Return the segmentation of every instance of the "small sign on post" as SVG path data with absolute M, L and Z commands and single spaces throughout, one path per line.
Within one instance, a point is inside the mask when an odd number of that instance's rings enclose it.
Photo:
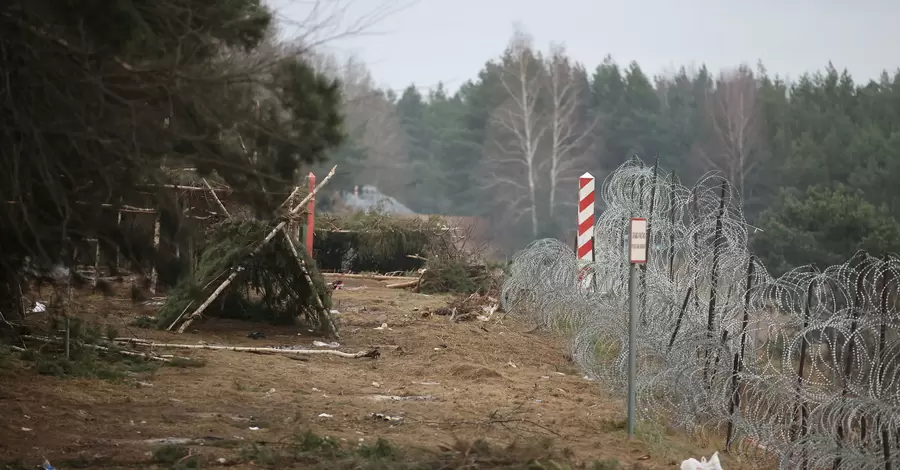
M 631 218 L 630 231 L 630 263 L 635 264 L 645 264 L 647 261 L 648 246 L 647 233 L 647 220 L 644 218 Z
M 647 263 L 649 242 L 648 237 L 647 222 L 646 218 L 631 218 L 630 224 L 629 249 L 629 278 L 628 287 L 629 297 L 628 338 L 628 378 L 627 417 L 627 430 L 629 439 L 634 437 L 636 402 L 636 370 L 637 352 L 636 343 L 637 289 L 637 265 Z

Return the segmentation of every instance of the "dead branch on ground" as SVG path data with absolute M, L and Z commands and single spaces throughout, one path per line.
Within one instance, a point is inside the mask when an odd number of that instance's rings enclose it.
M 192 344 L 158 343 L 137 338 L 117 338 L 114 342 L 121 343 L 128 343 L 138 346 L 154 348 L 191 349 L 208 350 L 223 350 L 239 352 L 283 354 L 310 355 L 333 355 L 345 358 L 378 358 L 380 354 L 378 347 L 370 350 L 351 353 L 333 350 L 303 349 L 284 349 L 273 347 L 249 347 L 222 345 Z
M 353 274 L 331 273 L 321 273 L 326 277 L 333 277 L 353 279 L 374 280 L 384 281 L 385 280 L 403 280 L 405 281 L 418 280 L 418 277 L 402 276 L 395 276 L 380 274 Z
M 475 426 L 484 426 L 499 425 L 511 431 L 517 431 L 509 425 L 518 424 L 526 424 L 540 429 L 557 437 L 563 437 L 561 434 L 541 424 L 525 418 L 519 417 L 524 413 L 523 404 L 519 404 L 507 413 L 504 413 L 499 410 L 495 410 L 488 414 L 487 419 L 477 420 L 417 420 L 406 416 L 405 420 L 431 425 L 441 425 L 458 426 L 462 425 Z
M 178 359 L 187 360 L 190 359 L 181 357 L 177 358 L 173 356 L 163 356 L 133 351 L 113 349 L 109 347 L 100 345 L 85 343 L 80 343 L 79 347 L 83 347 L 111 353 L 119 354 L 128 356 L 139 357 L 150 360 L 165 362 L 172 362 L 173 359 Z M 59 343 L 65 341 L 61 338 L 55 338 L 27 335 L 23 335 L 22 339 L 28 339 L 46 343 Z M 19 350 L 24 351 L 24 348 L 18 348 Z

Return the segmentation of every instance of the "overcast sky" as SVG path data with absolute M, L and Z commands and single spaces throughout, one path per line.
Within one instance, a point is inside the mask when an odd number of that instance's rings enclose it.
M 397 10 L 368 28 L 369 34 L 332 41 L 329 45 L 343 54 L 356 54 L 367 63 L 378 83 L 399 90 L 412 83 L 427 89 L 442 80 L 451 90 L 476 75 L 486 60 L 501 54 L 517 22 L 521 23 L 543 50 L 551 41 L 565 44 L 571 56 L 592 70 L 609 53 L 621 64 L 636 60 L 648 74 L 656 74 L 682 65 L 706 63 L 712 70 L 762 60 L 770 72 L 796 77 L 804 72 L 823 68 L 830 59 L 839 69 L 846 68 L 859 80 L 877 77 L 884 68 L 894 71 L 900 64 L 900 3 L 892 0 L 763 0 L 751 1 L 715 0 L 416 0 L 322 0 L 334 13 L 336 4 L 346 5 L 343 28 L 381 9 Z M 269 0 L 279 13 L 287 35 L 293 32 L 290 22 L 305 22 L 312 0 Z M 403 1 L 412 5 L 393 9 Z

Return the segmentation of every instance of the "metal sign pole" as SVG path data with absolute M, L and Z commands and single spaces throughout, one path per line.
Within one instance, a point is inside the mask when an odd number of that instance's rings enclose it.
M 648 232 L 648 226 L 646 218 L 631 218 L 630 225 L 629 258 L 629 276 L 628 289 L 629 293 L 628 344 L 628 386 L 627 409 L 627 430 L 629 439 L 634 437 L 636 402 L 636 364 L 637 360 L 636 327 L 638 311 L 637 294 L 637 264 L 646 264 L 649 242 L 647 238 Z
M 634 438 L 634 428 L 636 397 L 635 383 L 636 373 L 636 358 L 637 354 L 636 341 L 637 293 L 636 294 L 637 278 L 637 265 L 632 262 L 629 265 L 629 280 L 628 284 L 629 294 L 628 345 L 629 349 L 628 360 L 628 382 L 627 415 L 627 429 L 629 438 Z

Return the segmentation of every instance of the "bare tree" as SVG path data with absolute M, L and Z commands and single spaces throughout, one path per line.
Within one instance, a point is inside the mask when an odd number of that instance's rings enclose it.
M 705 98 L 708 122 L 711 130 L 709 144 L 698 149 L 698 155 L 703 163 L 724 173 L 738 192 L 742 194 L 748 177 L 755 168 L 760 157 L 761 131 L 758 84 L 751 70 L 744 65 L 733 71 L 721 74 L 714 89 L 710 90 Z
M 408 179 L 407 170 L 407 144 L 404 132 L 394 106 L 383 91 L 377 87 L 367 67 L 360 61 L 354 58 L 349 58 L 340 72 L 344 94 L 345 123 L 351 136 L 366 152 L 365 173 L 369 183 L 374 185 L 387 194 L 397 195 L 404 190 Z
M 530 213 L 533 236 L 537 236 L 539 231 L 538 196 L 539 175 L 546 160 L 540 152 L 541 141 L 547 129 L 538 105 L 544 78 L 543 65 L 539 56 L 532 47 L 533 39 L 518 27 L 510 42 L 502 62 L 500 82 L 506 95 L 506 102 L 495 110 L 488 127 L 489 137 L 486 150 L 487 176 L 486 187 L 498 201 L 506 207 L 506 212 L 516 219 Z
M 340 80 L 343 99 L 342 106 L 345 128 L 351 144 L 361 148 L 365 153 L 365 159 L 350 178 L 359 184 L 371 184 L 379 188 L 382 192 L 396 196 L 404 191 L 408 180 L 407 147 L 406 137 L 394 105 L 383 91 L 376 84 L 369 69 L 361 60 L 352 56 L 342 62 L 333 54 L 319 52 L 313 62 L 315 69 Z
M 573 64 L 562 46 L 552 45 L 546 63 L 547 74 L 546 85 L 549 108 L 547 115 L 547 125 L 550 139 L 548 153 L 549 175 L 549 217 L 554 217 L 556 206 L 561 205 L 556 192 L 561 188 L 570 192 L 579 174 L 579 166 L 583 165 L 590 140 L 597 123 L 596 119 L 588 121 L 585 118 L 583 99 L 587 85 L 583 72 L 577 65 Z
M 373 28 L 389 17 L 417 3 L 419 0 L 382 0 L 362 2 L 355 0 L 272 0 L 266 3 L 275 13 L 285 36 L 293 38 L 304 47 L 303 52 L 320 49 L 324 45 L 354 39 L 377 32 Z

